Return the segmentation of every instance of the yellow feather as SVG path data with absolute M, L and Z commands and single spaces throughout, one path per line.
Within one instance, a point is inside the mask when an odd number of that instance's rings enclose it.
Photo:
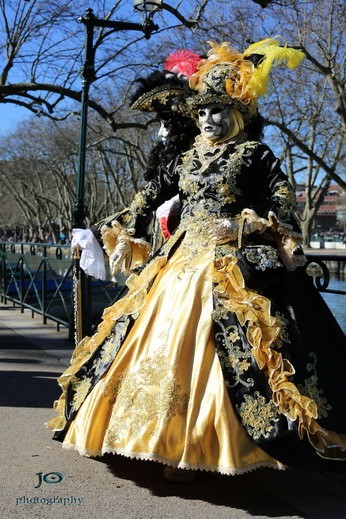
M 245 50 L 243 54 L 247 55 L 255 53 L 260 53 L 262 52 L 258 52 L 261 47 L 265 47 L 268 45 L 278 44 L 278 42 L 273 38 L 268 38 L 259 41 L 252 44 Z
M 297 67 L 304 57 L 304 53 L 301 51 L 287 47 L 280 47 L 276 40 L 263 40 L 256 50 L 256 54 L 262 54 L 265 59 L 255 68 L 254 73 L 248 84 L 249 90 L 257 97 L 258 97 L 266 93 L 269 76 L 272 68 L 281 64 L 285 64 L 288 68 L 293 69 Z M 244 53 L 244 57 L 254 52 L 253 48 L 257 45 L 256 43 L 248 48 Z M 267 44 L 263 44 L 264 41 L 268 42 Z M 251 49 L 251 53 L 248 53 L 249 49 Z
M 229 77 L 224 79 L 225 82 L 223 86 L 224 90 L 230 97 L 238 100 L 248 107 L 252 113 L 256 110 L 256 100 L 261 96 L 266 93 L 269 76 L 272 68 L 282 63 L 292 69 L 298 66 L 304 57 L 304 53 L 298 50 L 284 46 L 280 46 L 278 41 L 279 37 L 268 38 L 252 44 L 241 54 L 227 42 L 216 44 L 209 41 L 211 48 L 208 54 L 208 58 L 201 60 L 197 72 L 190 77 L 189 83 L 191 88 L 200 92 L 211 87 L 205 81 L 206 75 L 217 65 L 225 64 L 229 66 Z M 264 60 L 257 66 L 247 59 L 252 54 L 256 54 L 263 55 Z

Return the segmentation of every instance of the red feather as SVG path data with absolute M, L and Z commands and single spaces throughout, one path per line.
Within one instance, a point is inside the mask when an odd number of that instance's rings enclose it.
M 197 65 L 201 60 L 201 56 L 194 52 L 189 50 L 181 50 L 177 51 L 168 56 L 164 63 L 164 69 L 171 72 L 175 73 L 179 76 L 183 75 L 184 76 L 189 77 L 197 71 Z

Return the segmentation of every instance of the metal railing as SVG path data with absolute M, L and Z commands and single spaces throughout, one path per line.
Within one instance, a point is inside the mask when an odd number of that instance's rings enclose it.
M 346 275 L 346 255 L 322 254 L 306 254 L 307 261 L 305 268 L 309 275 L 313 277 L 314 284 L 319 291 L 323 293 L 327 293 L 339 295 L 346 295 L 346 290 L 333 289 L 329 287 L 330 281 L 330 274 L 331 272 L 337 275 L 337 276 Z
M 72 330 L 74 321 L 73 306 L 73 259 L 69 245 L 55 245 L 43 243 L 9 242 L 0 241 L 0 296 L 2 302 L 10 301 L 19 306 L 22 312 L 27 308 L 33 312 L 42 315 L 44 324 L 49 319 L 55 321 L 59 330 L 60 325 L 68 327 Z M 315 285 L 320 292 L 341 295 L 346 295 L 346 290 L 342 290 L 330 288 L 330 271 L 341 274 L 346 272 L 346 255 L 307 254 L 307 272 L 313 277 Z M 102 282 L 87 276 L 90 314 L 92 326 L 96 326 L 100 320 L 104 308 L 114 302 L 119 296 L 123 288 L 123 283 L 115 286 L 111 281 Z
M 10 242 L 0 241 L 0 291 L 1 301 L 6 303 L 10 301 L 19 306 L 23 313 L 25 307 L 35 313 L 42 315 L 44 324 L 49 319 L 57 322 L 57 330 L 61 326 L 66 326 L 72 330 L 74 318 L 73 309 L 73 259 L 69 245 L 55 245 L 43 243 Z M 96 324 L 100 319 L 103 309 L 116 300 L 122 287 L 117 286 L 110 281 L 101 281 L 87 277 L 89 286 L 91 322 Z

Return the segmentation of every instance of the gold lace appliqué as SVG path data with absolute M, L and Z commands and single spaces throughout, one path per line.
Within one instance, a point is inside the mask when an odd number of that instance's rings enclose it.
M 134 216 L 131 212 L 127 212 L 129 213 L 124 214 L 122 218 L 122 220 L 124 224 L 130 226 L 130 224 L 134 225 Z
M 95 368 L 95 375 L 102 374 L 103 370 L 103 366 L 107 364 L 114 358 L 120 347 L 122 338 L 122 333 L 116 333 L 109 336 L 106 340 L 98 357 L 94 362 Z
M 323 390 L 318 388 L 318 379 L 316 367 L 317 365 L 317 357 L 314 352 L 310 352 L 309 355 L 313 360 L 312 363 L 307 364 L 307 372 L 313 372 L 313 375 L 304 380 L 304 385 L 299 385 L 297 386 L 301 393 L 309 398 L 315 402 L 317 408 L 318 414 L 318 418 L 324 418 L 328 417 L 328 412 L 333 408 L 329 403 L 328 405 L 327 399 L 323 396 Z
M 287 318 L 280 312 L 276 312 L 275 315 L 276 322 L 278 327 L 278 334 L 273 345 L 274 349 L 278 349 L 282 348 L 283 344 L 284 343 L 289 344 L 291 343 L 288 331 L 288 324 L 289 322 Z
M 155 181 L 149 181 L 143 189 L 136 194 L 132 203 L 130 206 L 130 210 L 133 214 L 138 215 L 143 215 L 147 213 L 152 204 L 156 199 L 158 195 L 158 187 Z
M 71 385 L 74 392 L 75 392 L 71 404 L 71 411 L 74 412 L 78 410 L 84 401 L 91 387 L 92 381 L 89 377 L 84 377 L 79 380 L 74 377 L 71 379 Z
M 189 197 L 190 214 L 195 214 L 195 205 L 202 200 L 212 203 L 213 207 L 209 208 L 215 213 L 220 215 L 220 210 L 224 205 L 232 203 L 236 201 L 236 195 L 240 195 L 241 193 L 237 185 L 237 175 L 239 175 L 243 166 L 246 165 L 246 160 L 251 154 L 258 143 L 250 141 L 246 142 L 234 143 L 234 153 L 228 153 L 229 143 L 225 143 L 218 146 L 211 146 L 207 144 L 202 140 L 196 139 L 196 143 L 194 148 L 185 154 L 182 164 L 177 167 L 179 175 L 179 189 Z M 213 196 L 208 198 L 207 191 L 210 190 L 213 192 Z
M 181 223 L 181 228 L 185 230 L 186 232 L 182 245 L 182 250 L 184 251 L 187 261 L 193 260 L 203 249 L 210 247 L 211 244 L 209 232 L 215 218 L 205 210 L 198 210 L 194 216 L 187 215 Z
M 240 416 L 241 416 L 243 425 L 251 437 L 255 440 L 257 440 L 261 437 L 268 438 L 273 427 L 273 423 L 278 421 L 278 411 L 272 400 L 268 401 L 256 391 L 253 396 L 249 395 L 244 395 L 244 400 L 241 405 L 237 407 Z
M 109 427 L 106 436 L 106 444 L 113 447 L 125 436 L 138 437 L 143 433 L 153 435 L 158 421 L 162 420 L 168 421 L 179 412 L 187 408 L 188 402 L 188 397 L 186 393 L 182 393 L 181 387 L 176 378 L 171 365 L 167 359 L 164 346 L 152 357 L 145 358 L 137 371 L 127 370 L 118 377 L 116 381 L 110 381 L 104 386 L 103 396 L 110 398 L 114 405 Z
M 280 220 L 284 222 L 289 220 L 295 209 L 295 195 L 292 186 L 285 181 L 281 181 L 276 184 L 276 188 L 272 198 L 279 204 L 276 210 L 278 216 Z
M 224 317 L 221 305 L 217 305 L 212 314 L 212 318 L 218 323 L 222 330 L 215 335 L 215 339 L 221 342 L 225 350 L 225 351 L 218 350 L 218 355 L 223 368 L 231 372 L 234 380 L 233 384 L 226 380 L 226 385 L 229 387 L 234 387 L 240 383 L 247 387 L 251 387 L 254 383 L 253 379 L 249 378 L 245 381 L 240 377 L 249 369 L 251 365 L 248 360 L 251 358 L 251 351 L 243 351 L 239 346 L 240 337 L 238 329 L 236 325 L 232 325 L 225 327 L 219 318 L 222 316 L 224 319 L 227 315 L 227 311 Z

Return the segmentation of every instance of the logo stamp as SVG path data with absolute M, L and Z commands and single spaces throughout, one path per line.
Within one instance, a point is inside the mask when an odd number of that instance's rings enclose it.
M 35 474 L 39 477 L 39 481 L 37 485 L 33 488 L 40 488 L 42 485 L 42 483 L 53 484 L 61 483 L 64 479 L 64 474 L 63 474 L 59 472 L 51 472 L 47 474 L 42 473 L 44 472 L 40 472 Z

